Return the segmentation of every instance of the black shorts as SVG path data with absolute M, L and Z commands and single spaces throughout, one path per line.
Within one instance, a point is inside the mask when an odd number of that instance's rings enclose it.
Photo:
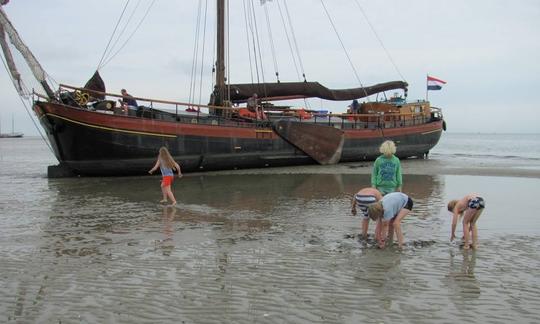
M 411 198 L 409 196 L 408 199 L 407 203 L 403 208 L 407 209 L 411 211 L 413 208 L 413 202 Z

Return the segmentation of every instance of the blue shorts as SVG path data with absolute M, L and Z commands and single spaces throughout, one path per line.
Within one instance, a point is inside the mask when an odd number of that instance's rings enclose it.
M 484 199 L 480 197 L 475 197 L 477 198 L 470 199 L 468 202 L 468 208 L 474 209 L 478 209 L 477 210 L 485 208 L 485 203 Z
M 362 195 L 356 194 L 355 196 L 355 200 L 359 210 L 361 211 L 361 216 L 364 218 L 369 218 L 368 213 L 368 206 L 373 203 L 377 202 L 377 198 L 375 196 L 371 195 Z

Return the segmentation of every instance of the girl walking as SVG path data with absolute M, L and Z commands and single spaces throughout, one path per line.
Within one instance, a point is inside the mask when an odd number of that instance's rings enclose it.
M 163 198 L 160 202 L 163 203 L 167 203 L 167 198 L 171 200 L 172 205 L 176 205 L 176 200 L 172 191 L 171 187 L 174 177 L 174 171 L 178 172 L 178 177 L 181 178 L 182 176 L 181 170 L 179 165 L 173 158 L 166 147 L 160 147 L 158 156 L 157 160 L 153 168 L 148 171 L 150 175 L 159 168 L 160 168 L 162 175 L 161 187 Z

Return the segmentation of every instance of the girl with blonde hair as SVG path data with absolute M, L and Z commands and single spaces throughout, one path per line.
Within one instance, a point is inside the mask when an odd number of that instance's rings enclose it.
M 400 160 L 395 156 L 396 150 L 395 142 L 388 140 L 381 144 L 380 149 L 379 149 L 382 155 L 375 160 L 371 178 L 371 185 L 378 190 L 384 195 L 391 192 L 401 191 L 402 183 L 402 177 Z
M 182 176 L 181 170 L 179 165 L 173 158 L 166 147 L 161 147 L 155 164 L 152 169 L 149 170 L 149 174 L 151 174 L 159 168 L 160 168 L 162 175 L 161 187 L 163 198 L 160 202 L 163 203 L 167 203 L 167 197 L 171 200 L 172 205 L 176 205 L 176 200 L 172 191 L 171 188 L 174 177 L 174 171 L 178 172 L 178 177 L 181 178 Z
M 476 193 L 471 193 L 458 200 L 452 200 L 447 204 L 448 211 L 452 212 L 453 219 L 452 217 L 451 241 L 455 240 L 455 230 L 457 225 L 457 221 L 463 216 L 463 221 L 464 249 L 469 249 L 471 245 L 469 243 L 470 237 L 472 233 L 472 248 L 476 250 L 478 242 L 478 232 L 476 224 L 485 207 L 485 200 Z

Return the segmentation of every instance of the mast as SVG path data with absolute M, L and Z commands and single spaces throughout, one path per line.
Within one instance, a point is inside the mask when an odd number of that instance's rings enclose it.
M 217 37 L 216 42 L 217 46 L 217 50 L 216 57 L 217 55 L 216 68 L 216 85 L 215 92 L 214 105 L 218 106 L 222 106 L 223 104 L 225 92 L 225 0 L 217 0 L 217 31 L 216 33 Z

